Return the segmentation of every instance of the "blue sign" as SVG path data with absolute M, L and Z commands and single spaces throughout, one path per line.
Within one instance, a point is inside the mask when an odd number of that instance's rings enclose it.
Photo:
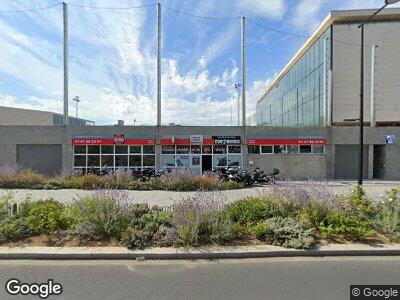
M 389 144 L 395 144 L 396 142 L 396 136 L 392 134 L 393 135 L 386 135 L 386 143 Z

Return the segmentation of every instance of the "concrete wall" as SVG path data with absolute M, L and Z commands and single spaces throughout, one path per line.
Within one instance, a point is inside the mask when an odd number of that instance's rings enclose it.
M 132 126 L 128 127 L 108 126 L 97 127 L 66 128 L 62 126 L 0 126 L 0 166 L 17 163 L 17 145 L 61 145 L 62 159 L 62 168 L 72 168 L 73 147 L 71 141 L 74 136 L 86 136 L 111 137 L 116 133 L 134 137 L 147 137 L 151 138 L 177 136 L 188 136 L 192 134 L 201 134 L 206 136 L 219 135 L 243 135 L 242 127 L 161 127 L 158 132 L 158 127 L 144 126 Z M 293 155 L 289 154 L 283 155 L 247 154 L 247 147 L 243 146 L 243 156 L 244 166 L 250 169 L 258 166 L 268 171 L 275 167 L 281 170 L 283 176 L 295 179 L 308 178 L 335 178 L 335 154 L 337 145 L 358 145 L 358 127 L 274 127 L 258 126 L 247 128 L 245 141 L 249 138 L 296 137 L 325 137 L 327 142 L 325 155 L 311 155 L 305 154 Z M 400 136 L 400 127 L 379 127 L 373 128 L 365 127 L 365 145 L 384 145 L 385 157 L 384 179 L 400 179 L 400 144 L 386 145 L 386 135 L 395 134 L 398 140 Z M 372 177 L 373 155 L 369 155 L 367 170 L 370 170 L 370 177 Z M 354 164 L 349 164 L 346 168 L 357 168 L 358 160 L 354 160 Z M 248 165 L 248 161 L 253 161 L 253 165 Z M 46 159 L 46 157 L 38 157 L 37 159 Z M 364 154 L 368 157 L 368 151 Z
M 51 112 L 30 110 L 28 109 L 23 109 L 8 107 L 0 106 L 0 125 L 53 125 L 53 115 Z
M 365 104 L 365 108 L 364 115 L 365 121 L 370 121 L 371 69 L 371 46 L 375 44 L 379 46 L 376 50 L 375 96 L 376 108 L 376 121 L 400 121 L 400 40 L 399 36 L 400 28 L 400 21 L 389 21 L 385 22 L 370 23 L 365 26 L 364 94 Z M 359 110 L 360 57 L 360 29 L 357 28 L 358 24 L 334 24 L 333 31 L 333 122 L 340 122 L 346 119 L 353 119 L 358 118 Z M 349 44 L 341 43 L 337 41 L 343 41 Z

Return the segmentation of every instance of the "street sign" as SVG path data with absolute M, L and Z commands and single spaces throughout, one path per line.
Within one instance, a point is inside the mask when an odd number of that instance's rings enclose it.
M 396 142 L 396 136 L 393 134 L 389 135 L 386 135 L 386 144 L 395 144 Z

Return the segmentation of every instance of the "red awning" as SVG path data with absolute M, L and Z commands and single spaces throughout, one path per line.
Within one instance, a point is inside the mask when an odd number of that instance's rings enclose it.
M 84 138 L 72 138 L 72 144 L 75 145 L 111 145 L 115 144 L 113 138 L 98 138 L 86 137 L 88 138 L 82 137 Z M 155 139 L 149 139 L 145 138 L 137 139 L 129 138 L 125 138 L 122 144 L 127 145 L 155 145 Z
M 262 139 L 251 138 L 249 139 L 248 140 L 248 145 L 325 145 L 326 143 L 326 139 L 320 138 L 284 138 Z

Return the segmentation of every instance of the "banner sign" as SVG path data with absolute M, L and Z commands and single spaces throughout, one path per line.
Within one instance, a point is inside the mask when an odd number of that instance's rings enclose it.
M 241 144 L 241 137 L 239 136 L 212 136 L 213 139 L 215 144 L 218 145 L 239 144 Z
M 72 144 L 75 145 L 111 145 L 115 144 L 134 145 L 155 145 L 156 140 L 154 138 L 150 139 L 146 138 L 137 139 L 125 138 L 124 135 L 115 135 L 114 138 L 97 138 L 87 137 L 89 138 L 82 137 L 72 138 Z
M 202 144 L 203 142 L 203 135 L 190 135 L 190 144 Z
M 395 144 L 396 142 L 396 136 L 392 134 L 388 135 L 386 135 L 386 144 Z
M 250 138 L 252 139 L 248 139 L 248 145 L 325 145 L 326 143 L 326 139 L 320 138 L 301 138 L 289 139 L 285 138 L 281 139 L 277 138 L 271 139 L 258 139 Z

